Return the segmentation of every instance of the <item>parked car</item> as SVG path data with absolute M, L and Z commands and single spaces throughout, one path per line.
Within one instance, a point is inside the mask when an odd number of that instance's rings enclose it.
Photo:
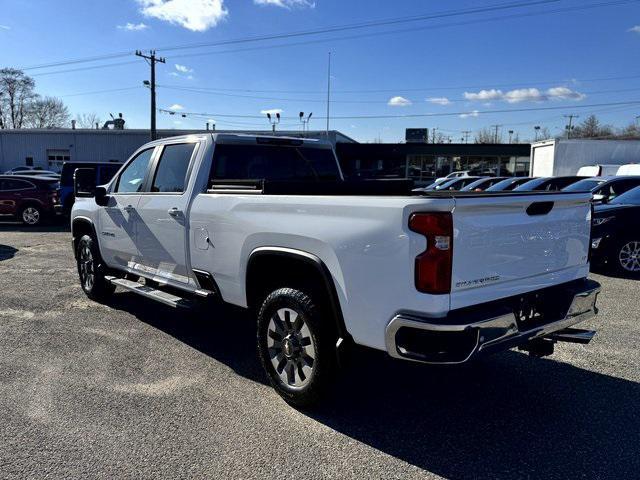
M 561 176 L 557 177 L 542 177 L 531 180 L 516 187 L 513 191 L 559 191 L 568 186 L 584 178 L 585 177 L 571 176 Z
M 465 177 L 462 177 L 450 179 L 435 187 L 434 190 L 437 191 L 447 190 L 452 191 L 459 191 L 464 187 L 484 177 L 474 177 L 469 176 Z
M 250 309 L 257 317 L 257 349 L 268 380 L 285 400 L 295 405 L 311 405 L 332 382 L 342 354 L 353 343 L 385 351 L 400 359 L 439 364 L 462 363 L 481 355 L 518 346 L 536 355 L 550 355 L 555 340 L 588 342 L 594 333 L 567 328 L 595 315 L 598 283 L 587 279 L 590 232 L 590 194 L 581 193 L 463 196 L 453 192 L 410 192 L 410 182 L 402 180 L 344 181 L 330 143 L 309 139 L 223 134 L 217 133 L 162 139 L 140 147 L 110 182 L 85 194 L 80 187 L 86 171 L 76 170 L 77 196 L 70 218 L 80 284 L 88 297 L 106 302 L 117 286 L 176 308 L 191 308 L 209 298 Z M 552 231 L 553 235 L 534 234 Z
M 493 185 L 485 190 L 489 192 L 506 191 L 510 191 L 514 189 L 520 185 L 529 181 L 533 179 L 532 177 L 509 177 Z
M 640 185 L 640 176 L 612 176 L 608 177 L 595 177 L 584 179 L 574 183 L 563 189 L 563 191 L 575 192 L 584 191 L 591 192 L 595 203 L 605 203 L 630 190 Z
M 31 170 L 22 170 L 11 173 L 9 175 L 33 176 L 42 176 L 56 178 L 60 179 L 60 175 L 57 173 L 52 171 L 40 169 L 35 169 Z
M 23 166 L 17 166 L 5 172 L 5 175 L 9 175 L 23 171 L 38 170 L 42 170 L 42 167 L 36 166 L 37 167 Z
M 451 180 L 452 179 L 441 178 L 426 186 L 427 187 L 416 188 L 415 191 L 430 191 L 434 190 L 440 185 Z
M 467 170 L 463 171 L 455 171 L 443 177 L 437 178 L 436 181 L 443 180 L 453 179 L 455 178 L 466 177 L 470 176 L 470 172 Z
M 64 162 L 61 173 L 60 186 L 58 193 L 61 207 L 64 214 L 69 215 L 74 201 L 74 172 L 79 168 L 92 168 L 95 172 L 95 177 L 92 182 L 94 186 L 105 184 L 109 182 L 122 165 L 122 163 L 110 162 Z
M 17 175 L 0 175 L 0 216 L 14 218 L 28 225 L 34 226 L 54 217 L 59 204 L 57 190 L 59 182 L 53 179 L 44 177 L 21 176 Z
M 592 222 L 592 239 L 591 243 L 592 263 L 597 266 L 606 266 L 621 274 L 631 275 L 640 278 L 640 187 L 636 187 L 612 200 L 607 204 L 595 206 Z
M 481 178 L 475 181 L 468 184 L 459 190 L 461 191 L 474 191 L 478 192 L 483 191 L 492 186 L 505 179 L 507 177 L 488 177 L 484 178 Z

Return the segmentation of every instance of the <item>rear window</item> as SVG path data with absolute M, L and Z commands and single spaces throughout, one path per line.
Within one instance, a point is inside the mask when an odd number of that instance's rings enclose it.
M 212 179 L 221 180 L 257 180 L 261 179 L 274 180 L 321 181 L 325 180 L 332 181 L 339 180 L 340 176 L 335 157 L 331 149 L 285 146 L 220 144 L 215 146 Z

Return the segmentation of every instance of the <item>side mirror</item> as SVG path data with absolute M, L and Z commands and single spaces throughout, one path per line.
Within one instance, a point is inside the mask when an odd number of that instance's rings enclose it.
M 601 194 L 594 194 L 592 198 L 595 203 L 607 203 L 608 199 L 609 198 L 605 195 Z
M 107 191 L 106 187 L 102 186 L 98 186 L 95 188 L 95 192 L 94 197 L 97 205 L 102 206 L 107 206 L 110 198 L 108 194 L 107 195 Z
M 94 168 L 79 168 L 74 171 L 73 179 L 74 181 L 74 194 L 76 198 L 89 198 L 94 197 L 94 195 L 96 184 L 96 172 Z

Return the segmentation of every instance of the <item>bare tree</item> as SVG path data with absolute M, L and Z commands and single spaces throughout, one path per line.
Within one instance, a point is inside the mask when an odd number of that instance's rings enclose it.
M 4 68 L 0 70 L 0 128 L 23 128 L 28 112 L 30 103 L 34 100 L 35 96 L 34 90 L 35 86 L 34 80 L 26 75 L 21 70 L 10 68 Z
M 609 125 L 601 125 L 596 116 L 592 114 L 587 117 L 582 123 L 578 125 L 572 130 L 571 135 L 572 138 L 586 138 L 609 137 L 613 136 L 614 134 L 613 128 Z
M 38 97 L 32 100 L 28 107 L 28 110 L 25 121 L 25 125 L 30 128 L 59 128 L 68 126 L 70 116 L 67 108 L 60 99 L 53 97 Z
M 495 139 L 495 132 L 487 127 L 484 127 L 476 132 L 474 136 L 474 143 L 494 143 Z
M 84 113 L 76 115 L 76 123 L 79 128 L 87 129 L 91 129 L 95 128 L 96 123 L 101 124 L 102 123 L 99 117 L 94 111 L 90 113 Z
M 620 131 L 620 135 L 618 135 L 622 138 L 633 138 L 635 139 L 640 138 L 640 126 L 636 123 L 631 123 L 625 127 Z

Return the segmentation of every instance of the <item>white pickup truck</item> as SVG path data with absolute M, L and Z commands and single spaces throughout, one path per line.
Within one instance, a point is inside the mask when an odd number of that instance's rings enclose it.
M 317 400 L 340 365 L 341 352 L 353 343 L 385 351 L 393 357 L 432 364 L 458 364 L 487 353 L 517 347 L 539 356 L 552 353 L 556 341 L 588 343 L 595 332 L 569 327 L 596 314 L 597 283 L 588 279 L 591 213 L 589 193 L 414 193 L 408 181 L 345 181 L 331 145 L 317 140 L 225 134 L 205 134 L 164 139 L 144 145 L 128 160 L 107 186 L 90 186 L 82 168 L 75 172 L 76 199 L 71 216 L 73 243 L 81 285 L 88 297 L 105 302 L 118 286 L 177 308 L 189 308 L 210 298 L 251 309 L 257 315 L 257 343 L 260 358 L 272 385 L 291 405 L 307 405 Z

